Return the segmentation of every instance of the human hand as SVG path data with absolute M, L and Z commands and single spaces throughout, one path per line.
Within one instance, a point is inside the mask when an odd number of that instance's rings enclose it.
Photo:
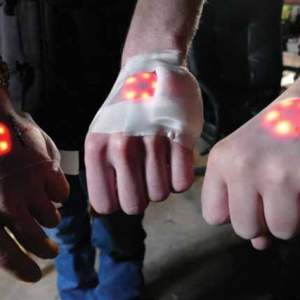
M 300 215 L 299 202 L 300 188 L 299 184 L 300 176 L 299 166 L 300 162 L 300 99 L 294 97 L 286 99 L 287 94 L 284 95 L 239 129 L 216 145 L 210 153 L 202 193 L 202 205 L 203 215 L 206 221 L 211 224 L 222 224 L 230 221 L 236 233 L 243 238 L 251 240 L 253 246 L 258 249 L 264 249 L 269 245 L 272 236 L 284 240 L 292 238 L 300 231 Z M 295 91 L 289 95 L 295 95 Z
M 111 93 L 92 123 L 86 139 L 85 150 L 85 159 L 87 174 L 87 182 L 90 201 L 96 212 L 106 214 L 121 209 L 128 214 L 137 214 L 143 212 L 150 201 L 161 201 L 168 197 L 170 191 L 181 192 L 189 188 L 193 181 L 193 155 L 192 148 L 202 129 L 202 104 L 200 92 L 196 81 L 187 69 L 177 64 L 177 55 L 172 51 L 166 51 L 158 54 L 139 56 L 132 58 L 121 72 Z
M 69 186 L 59 166 L 60 159 L 59 153 L 53 142 L 34 122 L 28 114 L 19 114 L 11 111 L 7 114 L 1 112 L 0 121 L 0 244 L 0 266 L 4 269 L 23 281 L 32 282 L 38 281 L 41 277 L 41 272 L 38 266 L 31 257 L 31 253 L 41 258 L 54 258 L 58 252 L 58 248 L 44 233 L 41 226 L 50 227 L 56 226 L 60 219 L 60 214 L 52 202 L 61 202 L 68 196 Z M 7 229 L 14 235 L 15 239 L 8 233 Z

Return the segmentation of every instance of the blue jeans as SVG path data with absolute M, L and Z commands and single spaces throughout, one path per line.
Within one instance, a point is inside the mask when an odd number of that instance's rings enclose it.
M 46 233 L 59 245 L 60 251 L 55 261 L 57 273 L 57 284 L 61 300 L 132 300 L 139 299 L 144 284 L 142 270 L 145 248 L 144 242 L 145 234 L 142 225 L 143 216 L 129 216 L 119 212 L 110 215 L 89 217 L 85 178 L 83 171 L 79 176 L 68 176 L 71 189 L 71 194 L 60 210 L 62 217 L 61 223 L 55 229 L 47 229 Z M 98 273 L 95 269 L 95 248 L 100 248 L 100 265 Z

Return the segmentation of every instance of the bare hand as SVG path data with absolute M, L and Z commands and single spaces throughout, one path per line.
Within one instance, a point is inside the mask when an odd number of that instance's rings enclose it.
M 69 186 L 59 166 L 59 154 L 53 142 L 33 121 L 29 116 L 14 114 L 1 119 L 8 133 L 12 147 L 8 153 L 1 155 L 0 162 L 0 266 L 22 280 L 30 282 L 35 282 L 41 278 L 41 272 L 38 266 L 30 256 L 30 252 L 41 258 L 54 258 L 58 252 L 58 248 L 44 233 L 41 226 L 50 227 L 56 226 L 60 219 L 59 213 L 52 202 L 61 202 L 68 196 Z M 15 238 L 7 233 L 6 228 L 13 234 Z M 15 239 L 23 247 L 24 251 L 16 243 Z

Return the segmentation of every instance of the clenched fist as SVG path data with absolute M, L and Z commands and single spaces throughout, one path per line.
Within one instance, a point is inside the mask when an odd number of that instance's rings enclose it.
M 202 201 L 203 215 L 207 222 L 213 224 L 221 224 L 230 221 L 236 233 L 243 238 L 251 240 L 254 247 L 258 249 L 263 249 L 267 247 L 272 236 L 281 239 L 290 239 L 299 233 L 300 223 L 300 107 L 298 83 L 274 102 L 262 112 L 232 134 L 216 145 L 212 150 L 210 154 L 202 192 Z
M 57 225 L 60 219 L 59 213 L 52 202 L 62 202 L 68 195 L 69 187 L 59 165 L 59 153 L 51 139 L 36 125 L 29 115 L 18 114 L 11 110 L 0 115 L 0 242 L 0 266 L 22 280 L 32 282 L 39 280 L 41 276 L 41 272 L 38 266 L 30 256 L 30 252 L 41 258 L 52 258 L 57 255 L 58 249 L 56 245 L 48 239 L 40 226 L 53 227 Z M 14 235 L 15 239 L 8 234 L 7 229 Z

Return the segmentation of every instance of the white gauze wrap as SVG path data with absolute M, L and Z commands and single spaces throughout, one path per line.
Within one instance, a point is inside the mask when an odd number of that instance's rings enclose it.
M 96 115 L 89 129 L 89 133 L 104 133 L 108 134 L 117 133 L 121 133 L 131 136 L 146 136 L 160 134 L 168 137 L 173 141 L 179 143 L 188 148 L 193 148 L 197 138 L 200 136 L 202 128 L 202 102 L 201 93 L 197 82 L 192 74 L 183 66 L 179 62 L 179 51 L 167 50 L 155 53 L 140 55 L 131 58 L 121 71 L 111 92 L 101 108 Z M 125 100 L 121 92 L 127 79 L 131 76 L 142 72 L 155 72 L 157 77 L 157 82 L 154 94 L 150 99 L 137 101 L 129 100 Z

